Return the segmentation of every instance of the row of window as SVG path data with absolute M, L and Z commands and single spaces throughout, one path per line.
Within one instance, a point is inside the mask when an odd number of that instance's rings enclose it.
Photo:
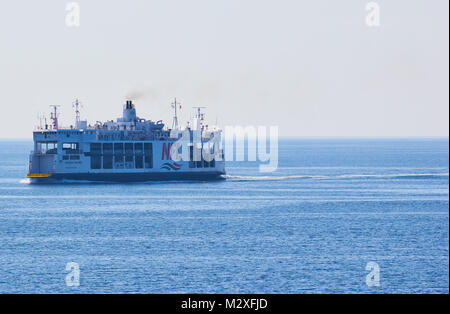
M 65 155 L 61 158 L 63 158 L 63 160 L 80 160 L 80 156 L 78 155 Z
M 116 154 L 120 155 L 124 154 L 128 155 L 141 154 L 143 153 L 147 155 L 151 155 L 153 150 L 152 143 L 90 143 L 90 149 L 91 155 L 109 155 Z
M 37 152 L 41 153 L 42 154 L 57 154 L 57 150 L 58 144 L 57 142 L 37 142 L 36 147 Z
M 153 148 L 152 143 L 91 143 L 90 147 L 91 169 L 132 169 L 153 168 Z
M 213 160 L 209 162 L 205 160 L 202 159 L 201 161 L 190 161 L 189 164 L 189 168 L 207 168 L 209 167 L 214 168 L 215 166 L 215 160 Z
M 153 160 L 152 155 L 125 155 L 127 156 L 119 155 L 91 155 L 90 158 L 91 169 L 132 169 L 153 168 Z
M 208 167 L 214 168 L 215 166 L 215 159 L 214 159 L 210 161 L 209 162 L 204 159 L 203 154 L 200 153 L 200 159 L 202 160 L 197 161 L 193 161 L 194 159 L 193 147 L 191 146 L 189 146 L 189 156 L 190 160 L 189 164 L 189 168 L 210 168 Z

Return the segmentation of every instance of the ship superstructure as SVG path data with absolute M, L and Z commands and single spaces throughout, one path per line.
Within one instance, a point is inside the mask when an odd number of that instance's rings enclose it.
M 30 155 L 28 177 L 34 182 L 52 182 L 56 180 L 121 181 L 202 180 L 222 179 L 225 172 L 221 142 L 221 130 L 216 127 L 210 129 L 204 122 L 204 116 L 199 107 L 196 108 L 196 113 L 192 120 L 184 129 L 179 129 L 177 111 L 178 102 L 174 102 L 175 113 L 172 128 L 167 128 L 163 122 L 143 119 L 137 116 L 135 105 L 131 100 L 127 100 L 123 109 L 123 116 L 114 121 L 98 122 L 92 125 L 80 119 L 79 103 L 77 99 L 74 104 L 76 115 L 75 126 L 61 127 L 58 123 L 58 106 L 52 106 L 51 124 L 42 124 L 33 132 L 34 148 Z

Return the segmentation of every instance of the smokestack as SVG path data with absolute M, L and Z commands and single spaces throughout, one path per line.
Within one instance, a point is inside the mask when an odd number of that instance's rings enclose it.
M 124 107 L 123 114 L 123 121 L 126 122 L 136 121 L 137 117 L 136 115 L 136 111 L 133 104 L 131 100 L 126 100 L 125 109 Z
M 133 108 L 133 104 L 131 100 L 126 100 L 126 104 L 125 108 L 127 109 L 131 109 Z

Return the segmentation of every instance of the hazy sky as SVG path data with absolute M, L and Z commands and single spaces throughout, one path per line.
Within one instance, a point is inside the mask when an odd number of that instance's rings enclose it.
M 183 103 L 182 122 L 189 118 L 192 106 L 207 106 L 207 116 L 213 125 L 217 118 L 220 125 L 278 125 L 281 136 L 448 136 L 449 128 L 449 14 L 449 0 L 390 0 L 376 1 L 380 7 L 380 27 L 366 26 L 366 0 L 308 0 L 192 0 L 122 1 L 80 0 L 80 27 L 66 27 L 66 1 L 59 0 L 25 1 L 0 1 L 0 91 L 2 111 L 0 122 L 0 138 L 30 138 L 39 112 L 49 113 L 49 104 L 61 104 L 61 121 L 66 125 L 73 123 L 74 116 L 71 102 L 78 96 L 84 104 L 82 116 L 91 122 L 118 118 L 127 95 L 135 97 L 139 117 L 155 120 L 163 119 L 170 124 L 170 103 L 175 96 Z

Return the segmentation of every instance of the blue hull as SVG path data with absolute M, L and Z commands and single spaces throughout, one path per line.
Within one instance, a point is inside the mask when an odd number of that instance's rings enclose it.
M 76 173 L 52 174 L 51 177 L 39 178 L 31 178 L 31 183 L 58 183 L 66 181 L 81 181 L 104 182 L 135 182 L 158 181 L 202 181 L 223 180 L 225 173 L 219 172 L 167 172 L 153 173 L 149 172 L 147 173 Z

